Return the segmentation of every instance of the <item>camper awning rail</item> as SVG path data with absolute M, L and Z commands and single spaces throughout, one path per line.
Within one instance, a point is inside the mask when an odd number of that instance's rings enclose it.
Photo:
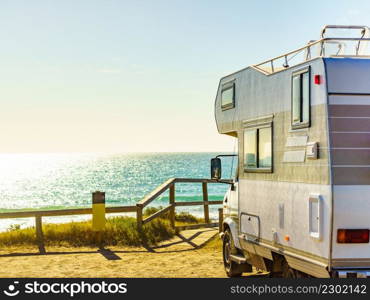
M 368 48 L 368 45 L 370 38 L 338 37 L 333 37 L 329 38 L 322 38 L 319 40 L 311 42 L 305 46 L 255 65 L 252 65 L 253 68 L 267 75 L 273 74 L 284 70 L 291 67 L 318 57 L 351 57 L 370 58 L 370 52 Z M 349 45 L 353 47 L 353 50 L 349 49 Z

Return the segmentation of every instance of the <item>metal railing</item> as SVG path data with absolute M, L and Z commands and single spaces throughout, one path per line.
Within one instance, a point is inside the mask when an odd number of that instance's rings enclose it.
M 267 60 L 255 65 L 252 65 L 253 68 L 267 75 L 282 71 L 293 66 L 313 59 L 319 57 L 366 57 L 370 57 L 369 52 L 367 55 L 363 54 L 359 54 L 359 50 L 361 43 L 368 42 L 370 41 L 370 38 L 335 37 L 333 38 L 321 38 L 320 40 L 314 41 L 309 43 L 305 46 L 279 56 Z M 345 42 L 356 42 L 354 53 L 345 54 L 345 50 L 348 49 Z M 330 54 L 325 47 L 329 45 L 336 45 L 338 48 L 335 53 Z M 290 61 L 300 54 L 302 54 L 301 59 L 297 62 L 293 64 L 290 64 Z M 316 56 L 313 50 L 316 46 Z

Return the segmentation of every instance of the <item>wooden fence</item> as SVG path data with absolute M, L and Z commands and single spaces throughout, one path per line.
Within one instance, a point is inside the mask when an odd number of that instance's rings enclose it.
M 179 226 L 178 229 L 209 227 L 220 225 L 222 224 L 222 209 L 219 209 L 219 218 L 218 222 L 211 223 L 209 215 L 209 205 L 218 205 L 222 204 L 222 201 L 208 201 L 208 183 L 217 183 L 232 184 L 230 180 L 217 181 L 209 179 L 179 178 L 171 178 L 159 186 L 147 195 L 134 206 L 105 207 L 105 214 L 118 213 L 126 213 L 131 212 L 136 213 L 137 225 L 138 230 L 142 232 L 142 226 L 168 212 L 171 224 L 175 229 L 175 211 L 176 207 L 187 206 L 193 206 L 202 205 L 204 212 L 204 223 L 186 226 Z M 42 226 L 42 217 L 64 216 L 73 215 L 87 215 L 92 214 L 92 208 L 78 208 L 76 209 L 50 210 L 27 211 L 23 211 L 0 213 L 0 219 L 19 218 L 35 218 L 36 238 L 40 251 L 41 252 L 45 252 Z M 176 201 L 175 188 L 175 183 L 200 183 L 202 186 L 202 191 L 203 197 L 202 201 L 186 201 L 180 202 Z M 144 208 L 147 206 L 161 195 L 169 189 L 169 201 L 168 205 L 151 215 L 144 218 L 143 213 Z

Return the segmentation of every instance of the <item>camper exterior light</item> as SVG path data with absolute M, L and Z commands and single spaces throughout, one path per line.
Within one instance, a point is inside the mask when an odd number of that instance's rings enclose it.
M 319 75 L 315 75 L 314 78 L 314 82 L 316 85 L 320 85 L 321 83 L 321 76 Z
M 337 238 L 337 242 L 340 243 L 369 243 L 369 230 L 367 229 L 338 229 Z

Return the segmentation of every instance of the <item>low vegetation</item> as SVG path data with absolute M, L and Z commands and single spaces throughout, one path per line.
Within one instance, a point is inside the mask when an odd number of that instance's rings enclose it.
M 74 222 L 59 224 L 43 224 L 44 242 L 46 246 L 50 245 L 59 246 L 72 246 L 76 247 L 83 246 L 103 246 L 116 245 L 139 246 L 143 244 L 154 245 L 161 241 L 172 238 L 176 233 L 176 229 L 172 228 L 168 219 L 169 215 L 165 214 L 143 226 L 143 232 L 139 233 L 137 229 L 136 217 L 121 216 L 108 218 L 105 228 L 102 234 L 101 238 L 93 231 L 91 221 Z M 8 231 L 0 233 L 0 246 L 11 246 L 36 244 L 35 227 L 21 229 L 19 225 L 15 224 L 10 227 Z M 175 215 L 176 225 L 192 224 L 201 222 L 201 220 L 188 213 L 183 212 Z M 144 211 L 144 216 L 150 216 L 161 208 L 149 208 Z
M 204 220 L 196 217 L 187 212 L 183 212 L 177 213 L 176 211 L 175 217 L 175 221 L 179 224 L 195 224 L 203 222 Z M 159 210 L 163 208 L 161 207 L 148 207 L 144 212 L 144 216 L 149 216 L 153 214 Z M 158 218 L 168 220 L 170 216 L 170 212 L 168 211 Z

